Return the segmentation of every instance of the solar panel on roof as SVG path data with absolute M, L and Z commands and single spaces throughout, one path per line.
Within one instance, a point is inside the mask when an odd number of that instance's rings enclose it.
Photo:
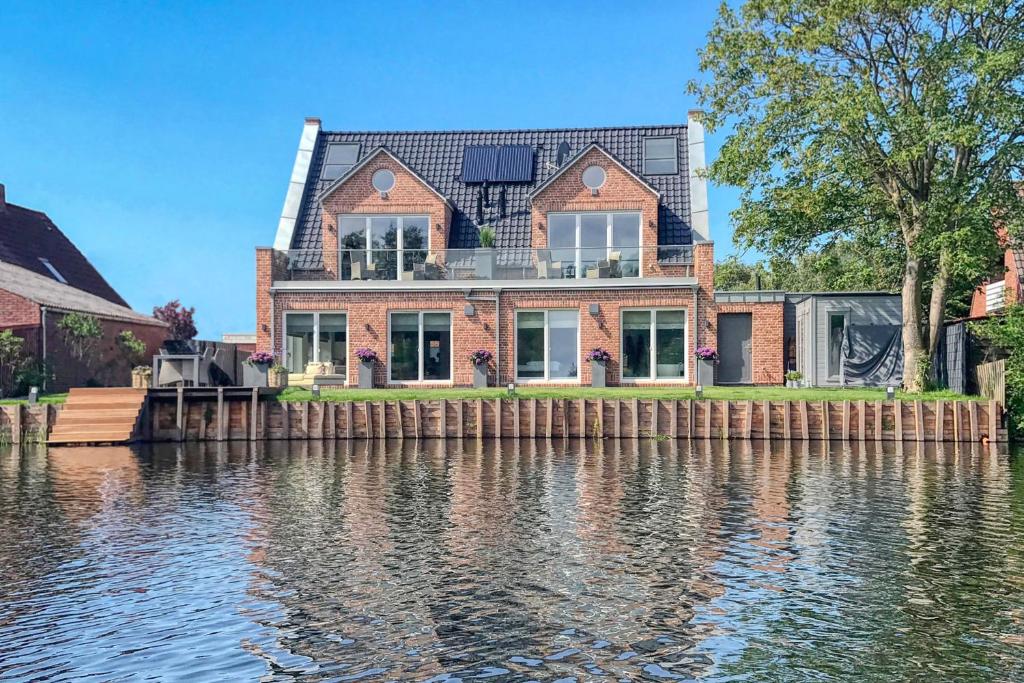
M 530 145 L 518 144 L 514 145 L 469 145 L 463 151 L 462 181 L 466 183 L 499 182 L 528 182 L 533 180 L 534 150 Z
M 533 165 L 534 156 L 533 149 L 530 145 L 517 144 L 500 146 L 498 153 L 496 173 L 493 179 L 496 182 L 528 182 L 533 180 Z
M 470 145 L 465 147 L 463 154 L 462 181 L 466 183 L 474 183 L 492 180 L 494 175 L 498 157 L 498 147 L 491 145 Z

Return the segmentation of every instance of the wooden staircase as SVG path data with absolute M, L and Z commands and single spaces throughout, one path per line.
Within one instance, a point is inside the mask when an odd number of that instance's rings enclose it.
M 48 440 L 50 444 L 126 443 L 136 439 L 136 429 L 146 398 L 147 390 L 126 388 L 72 388 L 61 410 Z

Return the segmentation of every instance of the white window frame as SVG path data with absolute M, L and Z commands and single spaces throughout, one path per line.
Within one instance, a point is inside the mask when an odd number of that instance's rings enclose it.
M 546 383 L 569 384 L 580 384 L 582 372 L 581 334 L 580 325 L 581 318 L 579 308 L 517 308 L 514 312 L 513 367 L 516 384 L 535 384 Z M 576 350 L 577 368 L 577 374 L 576 378 L 564 377 L 550 377 L 550 336 L 549 313 L 555 311 L 570 311 L 576 313 L 577 323 L 577 346 Z M 543 362 L 544 378 L 519 378 L 518 373 L 518 345 L 519 313 L 544 313 L 543 329 L 544 333 L 544 357 Z
M 366 245 L 365 251 L 367 256 L 367 264 L 373 264 L 373 253 L 371 228 L 372 219 L 393 218 L 398 222 L 396 279 L 400 280 L 404 261 L 404 223 L 407 218 L 425 219 L 427 243 L 426 250 L 429 254 L 431 250 L 431 223 L 429 214 L 421 213 L 395 214 L 388 213 L 374 214 L 358 214 L 338 214 L 336 218 L 336 224 L 339 240 L 341 223 L 342 219 L 361 218 L 365 219 L 363 235 Z M 424 249 L 416 249 L 413 251 L 421 251 Z M 382 248 L 377 251 L 387 251 Z
M 313 334 L 314 342 L 311 363 L 319 363 L 320 314 L 339 315 L 345 315 L 345 363 L 344 384 L 348 385 L 348 372 L 350 365 L 349 353 L 350 339 L 350 316 L 347 310 L 316 309 L 317 310 L 291 310 L 283 312 L 282 321 L 281 365 L 287 366 L 287 320 L 290 315 L 313 315 Z
M 548 239 L 548 249 L 558 249 L 562 247 L 550 247 L 550 216 L 575 216 L 575 279 L 584 279 L 586 274 L 582 272 L 582 265 L 581 228 L 583 215 L 606 215 L 606 258 L 610 259 L 611 252 L 623 248 L 612 244 L 614 216 L 629 215 L 636 216 L 638 220 L 638 241 L 639 263 L 637 279 L 641 277 L 644 271 L 643 212 L 633 211 L 583 211 L 579 212 L 551 212 L 547 213 Z
M 620 373 L 619 378 L 621 384 L 634 384 L 642 382 L 675 383 L 688 383 L 690 376 L 690 360 L 689 347 L 691 328 L 689 308 L 680 306 L 661 306 L 659 307 L 632 307 L 620 309 L 619 324 Z M 684 375 L 680 377 L 657 378 L 656 328 L 657 314 L 660 311 L 684 312 L 683 363 Z M 650 367 L 650 375 L 646 377 L 624 377 L 624 370 L 625 365 L 622 361 L 623 347 L 624 315 L 628 312 L 651 312 L 649 356 L 651 360 Z
M 643 139 L 642 148 L 642 167 L 644 175 L 678 175 L 679 171 L 679 141 L 678 136 L 670 136 L 648 136 Z M 675 170 L 669 173 L 664 172 L 658 173 L 651 172 L 647 170 L 647 163 L 648 159 L 647 150 L 647 141 L 660 140 L 666 140 L 668 139 L 673 140 L 675 144 L 674 146 L 675 152 Z
M 450 309 L 428 309 L 418 310 L 397 309 L 388 311 L 386 348 L 387 384 L 392 385 L 420 384 L 431 385 L 451 385 L 454 381 L 455 366 L 454 361 L 455 356 L 454 315 Z M 391 340 L 392 318 L 393 314 L 418 314 L 417 329 L 418 380 L 392 380 Z M 447 314 L 449 318 L 449 333 L 451 338 L 449 354 L 450 358 L 450 375 L 449 379 L 433 380 L 423 379 L 424 373 L 424 360 L 423 345 L 424 329 L 423 320 L 424 314 L 437 314 L 435 313 Z

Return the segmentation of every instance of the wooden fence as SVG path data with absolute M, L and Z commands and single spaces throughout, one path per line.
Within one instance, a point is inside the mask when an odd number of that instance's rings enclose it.
M 992 362 L 979 364 L 976 368 L 978 389 L 982 396 L 997 401 L 1003 406 L 1006 402 L 1005 394 L 1006 390 L 1005 384 L 1006 360 L 1002 359 Z

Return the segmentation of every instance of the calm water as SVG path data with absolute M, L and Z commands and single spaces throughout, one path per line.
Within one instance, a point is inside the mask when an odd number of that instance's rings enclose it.
M 94 680 L 577 680 L 1024 680 L 1024 459 L 948 447 L 843 446 L 734 444 L 508 442 L 482 445 L 450 441 L 419 444 L 211 444 L 177 447 L 0 450 L 0 680 Z

